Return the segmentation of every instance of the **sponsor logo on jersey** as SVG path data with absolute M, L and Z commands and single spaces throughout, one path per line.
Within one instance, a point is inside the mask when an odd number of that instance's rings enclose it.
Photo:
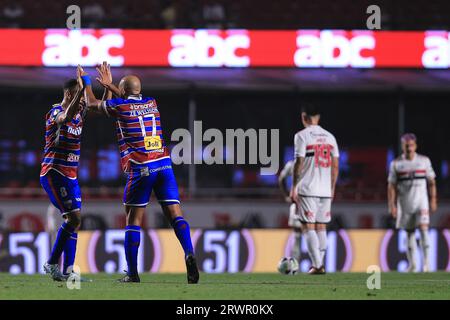
M 154 150 L 161 149 L 162 147 L 162 142 L 160 137 L 158 136 L 148 136 L 144 137 L 144 141 L 145 149 L 148 150 Z
M 68 127 L 68 133 L 79 136 L 82 132 L 82 128 L 80 127 L 72 128 L 74 127 Z
M 154 101 L 153 100 L 148 103 L 144 104 L 131 104 L 130 107 L 131 110 L 146 109 L 151 108 L 155 108 L 154 103 Z

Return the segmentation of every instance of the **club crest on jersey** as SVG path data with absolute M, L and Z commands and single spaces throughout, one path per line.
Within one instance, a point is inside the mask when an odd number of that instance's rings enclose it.
M 72 153 L 69 153 L 68 156 L 67 161 L 72 162 L 78 162 L 79 160 L 79 155 L 76 155 Z
M 140 169 L 140 172 L 141 176 L 149 176 L 149 169 L 148 167 L 144 167 Z

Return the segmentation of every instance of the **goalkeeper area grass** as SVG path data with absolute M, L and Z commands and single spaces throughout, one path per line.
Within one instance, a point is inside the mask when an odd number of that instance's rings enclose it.
M 209 274 L 201 273 L 199 285 L 187 285 L 186 274 L 141 274 L 141 283 L 119 283 L 115 281 L 123 275 L 117 274 L 85 274 L 81 276 L 92 279 L 92 282 L 80 282 L 80 289 L 68 289 L 66 282 L 55 282 L 47 275 L 12 275 L 5 273 L 0 273 L 0 299 L 65 299 L 72 300 L 97 299 L 168 300 L 259 300 L 342 299 L 374 300 L 383 299 L 450 299 L 450 273 L 446 272 L 405 274 L 405 273 L 390 272 L 381 274 L 381 289 L 369 290 L 367 286 L 367 280 L 370 274 L 360 273 L 335 273 L 323 275 L 309 275 L 305 274 L 287 275 L 273 273 L 257 274 L 240 273 L 232 274 Z

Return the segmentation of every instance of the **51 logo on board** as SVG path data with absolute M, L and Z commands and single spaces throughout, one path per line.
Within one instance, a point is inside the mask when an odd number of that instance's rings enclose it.
M 381 270 L 384 272 L 392 271 L 405 272 L 409 266 L 406 254 L 407 250 L 407 233 L 403 230 L 398 231 L 388 230 L 383 237 L 380 248 L 380 257 L 379 255 Z M 429 232 L 430 246 L 429 267 L 432 272 L 440 270 L 450 271 L 450 232 L 447 228 L 442 230 L 436 229 L 430 229 Z M 419 249 L 420 247 L 418 243 L 415 259 L 418 270 L 422 270 L 423 264 L 422 256 Z M 420 236 L 420 232 L 416 230 L 416 239 L 419 243 Z
M 240 272 L 251 272 L 252 270 L 255 258 L 254 241 L 249 231 L 245 229 L 239 230 L 203 230 L 197 229 L 193 236 L 193 243 L 197 258 L 198 266 L 201 271 L 209 273 L 220 273 L 227 272 L 231 273 Z
M 23 273 L 27 274 L 44 273 L 42 266 L 49 259 L 51 244 L 50 234 L 43 232 L 35 234 L 30 232 L 24 233 L 12 233 L 0 234 L 0 272 L 7 272 L 13 274 L 19 274 Z
M 94 231 L 91 236 L 89 241 L 87 258 L 90 272 L 93 273 L 101 272 L 112 273 L 120 273 L 127 269 L 127 265 L 125 257 L 124 246 L 124 230 L 108 230 L 104 232 L 98 231 Z M 141 238 L 138 257 L 138 270 L 140 273 L 145 272 L 158 272 L 161 260 L 161 248 L 158 236 L 156 232 L 152 230 L 143 230 L 141 233 Z

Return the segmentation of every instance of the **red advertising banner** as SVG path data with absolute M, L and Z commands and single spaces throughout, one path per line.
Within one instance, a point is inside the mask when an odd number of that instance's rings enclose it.
M 106 59 L 113 66 L 211 67 L 286 67 L 311 68 L 450 68 L 450 31 L 420 31 L 306 30 L 276 31 L 264 30 L 150 30 L 92 29 L 78 30 L 56 29 L 38 30 L 0 29 L 0 65 L 15 66 L 74 66 L 78 64 L 86 66 L 94 66 Z

